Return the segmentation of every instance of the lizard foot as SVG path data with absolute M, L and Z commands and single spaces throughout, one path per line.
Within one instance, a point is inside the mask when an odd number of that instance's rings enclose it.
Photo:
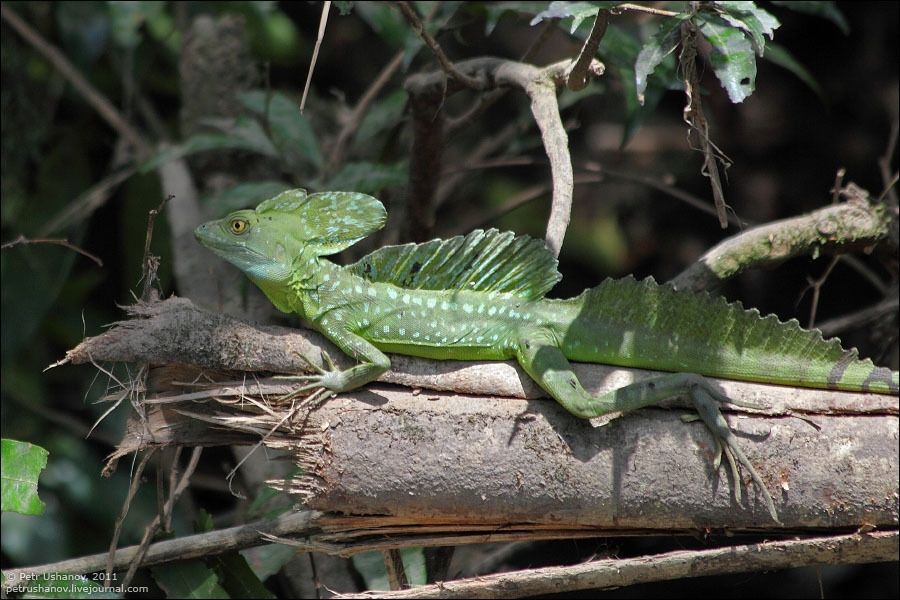
M 341 390 L 339 386 L 335 381 L 342 372 L 336 366 L 329 354 L 325 350 L 321 350 L 321 356 L 322 362 L 325 366 L 324 368 L 316 364 L 305 356 L 295 351 L 295 355 L 311 369 L 316 374 L 302 375 L 276 375 L 275 379 L 281 379 L 305 382 L 291 393 L 296 394 L 318 388 L 326 390 L 330 392 L 323 399 L 333 396 Z
M 720 468 L 723 453 L 727 460 L 734 483 L 736 500 L 739 504 L 742 498 L 740 473 L 738 467 L 738 463 L 749 472 L 754 483 L 761 493 L 767 508 L 774 521 L 780 524 L 773 499 L 761 477 L 752 464 L 740 448 L 738 441 L 719 409 L 719 403 L 723 401 L 731 401 L 719 395 L 705 380 L 701 380 L 691 388 L 690 395 L 699 415 L 713 435 L 716 443 L 716 454 L 713 464 L 715 469 Z

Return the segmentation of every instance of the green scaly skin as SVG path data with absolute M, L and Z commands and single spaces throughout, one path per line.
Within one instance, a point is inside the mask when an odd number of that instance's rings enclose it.
M 727 398 L 702 376 L 805 387 L 898 395 L 898 373 L 858 358 L 855 350 L 843 350 L 838 340 L 824 340 L 819 332 L 801 329 L 795 320 L 786 323 L 706 294 L 680 292 L 650 280 L 608 280 L 572 299 L 553 300 L 542 297 L 559 279 L 555 260 L 539 241 L 491 230 L 423 244 L 385 247 L 348 266 L 338 266 L 323 257 L 340 251 L 384 226 L 385 210 L 379 201 L 362 193 L 330 192 L 308 195 L 302 190 L 291 190 L 261 204 L 254 210 L 242 210 L 198 227 L 194 233 L 200 242 L 244 271 L 281 311 L 299 314 L 358 363 L 355 367 L 301 377 L 309 388 L 321 386 L 338 394 L 367 384 L 391 367 L 386 352 L 438 359 L 479 360 L 514 359 L 554 399 L 576 416 L 585 418 L 650 406 L 681 394 L 690 397 L 720 446 L 750 471 L 774 520 L 778 521 L 773 502 L 760 477 L 740 450 L 717 405 Z M 673 372 L 594 397 L 585 390 L 572 370 L 569 360 Z

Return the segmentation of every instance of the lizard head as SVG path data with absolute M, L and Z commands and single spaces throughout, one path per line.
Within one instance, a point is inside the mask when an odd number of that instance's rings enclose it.
M 306 259 L 337 253 L 384 226 L 386 215 L 383 205 L 374 197 L 354 192 L 325 192 L 308 195 L 304 189 L 286 191 L 252 209 L 235 211 L 221 219 L 208 222 L 195 229 L 194 233 L 199 242 L 246 273 L 258 285 L 284 283 L 293 273 L 295 260 L 302 256 Z

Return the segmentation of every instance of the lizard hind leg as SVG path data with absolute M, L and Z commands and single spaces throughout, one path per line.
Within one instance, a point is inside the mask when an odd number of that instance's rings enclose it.
M 650 406 L 660 405 L 663 401 L 679 396 L 690 397 L 701 418 L 713 436 L 719 452 L 715 464 L 717 468 L 723 451 L 734 474 L 735 498 L 741 502 L 741 482 L 735 463 L 745 468 L 760 491 L 767 508 L 774 521 L 780 523 L 772 498 L 761 477 L 738 445 L 737 440 L 719 409 L 719 403 L 727 399 L 703 376 L 687 373 L 672 373 L 637 382 L 594 396 L 584 389 L 558 344 L 552 332 L 537 329 L 527 331 L 519 336 L 516 358 L 525 371 L 552 397 L 571 413 L 581 418 L 591 418 L 614 412 L 628 412 Z

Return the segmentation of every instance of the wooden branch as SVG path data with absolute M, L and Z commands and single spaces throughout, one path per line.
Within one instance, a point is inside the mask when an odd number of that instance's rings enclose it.
M 410 3 L 404 0 L 400 0 L 395 3 L 402 14 L 416 33 L 431 50 L 437 59 L 444 72 L 449 77 L 468 87 L 475 88 L 479 88 L 479 82 L 464 72 L 460 70 L 450 61 L 437 42 L 425 28 L 424 24 Z
M 392 514 L 424 523 L 439 520 L 461 526 L 476 524 L 554 523 L 567 530 L 583 526 L 632 529 L 749 528 L 771 526 L 770 517 L 752 486 L 739 504 L 734 483 L 711 468 L 716 448 L 703 426 L 682 424 L 677 413 L 646 409 L 599 426 L 573 418 L 554 402 L 459 396 L 375 386 L 328 401 L 310 411 L 301 407 L 291 419 L 284 418 L 290 408 L 278 399 L 293 389 L 293 382 L 281 380 L 224 384 L 176 384 L 203 381 L 196 371 L 156 374 L 153 389 L 173 391 L 145 400 L 146 420 L 135 419 L 116 456 L 153 446 L 255 443 L 265 436 L 266 446 L 289 450 L 304 475 L 271 483 L 306 499 L 308 507 L 357 514 Z M 775 496 L 780 517 L 787 528 L 822 527 L 896 526 L 898 398 L 885 395 L 857 394 L 721 381 L 720 388 L 730 398 L 769 406 L 752 412 L 769 415 L 803 414 L 802 419 L 757 418 L 732 421 L 743 448 Z M 141 318 L 123 323 L 71 350 L 65 361 L 111 360 L 144 361 L 155 364 L 192 363 L 211 369 L 298 372 L 303 361 L 295 354 L 319 358 L 324 343 L 317 334 L 275 327 L 256 327 L 200 310 L 182 299 L 135 306 Z M 457 389 L 471 394 L 540 395 L 528 378 L 509 363 L 463 363 L 394 356 L 394 369 L 381 380 L 419 388 Z M 615 388 L 653 373 L 579 364 L 575 371 L 591 392 Z
M 103 261 L 95 255 L 71 243 L 66 239 L 56 239 L 40 238 L 30 239 L 21 234 L 16 238 L 0 245 L 0 250 L 2 250 L 20 245 L 37 244 L 45 244 L 56 245 L 64 247 L 88 258 L 100 267 L 103 268 Z
M 545 523 L 571 529 L 581 527 L 643 530 L 742 529 L 775 527 L 758 490 L 742 480 L 745 496 L 738 502 L 735 483 L 712 467 L 717 447 L 703 424 L 683 424 L 680 411 L 649 409 L 595 423 L 573 418 L 556 403 L 432 393 L 415 394 L 388 386 L 376 386 L 332 399 L 285 422 L 287 406 L 271 395 L 198 403 L 187 400 L 171 404 L 166 397 L 147 400 L 145 422 L 134 421 L 118 453 L 151 446 L 237 443 L 237 434 L 244 434 L 244 443 L 254 443 L 264 435 L 266 447 L 289 451 L 301 473 L 287 480 L 272 480 L 268 484 L 293 494 L 310 509 L 344 513 L 394 515 L 425 524 L 440 521 L 459 525 Z M 786 528 L 897 527 L 898 416 L 895 397 L 892 414 L 818 416 L 801 418 L 742 418 L 730 420 L 741 447 L 762 476 L 775 501 L 780 520 Z
M 207 556 L 269 543 L 265 536 L 308 535 L 322 531 L 315 521 L 322 515 L 312 512 L 291 512 L 271 520 L 253 522 L 225 529 L 154 543 L 149 546 L 140 566 L 146 567 L 173 561 Z M 109 553 L 96 554 L 37 566 L 5 570 L 3 574 L 10 583 L 51 573 L 63 573 L 72 574 L 100 572 L 104 570 Z M 112 571 L 123 571 L 138 555 L 142 546 L 135 545 L 117 550 L 112 567 Z
M 322 351 L 327 351 L 341 369 L 352 366 L 352 361 L 319 333 L 312 330 L 249 324 L 230 316 L 201 309 L 186 299 L 174 297 L 163 301 L 137 304 L 125 308 L 132 318 L 115 324 L 100 335 L 87 338 L 51 367 L 69 364 L 92 364 L 98 362 L 144 362 L 153 365 L 193 365 L 205 369 L 230 372 L 237 380 L 234 385 L 253 384 L 255 374 L 272 373 L 296 374 L 310 371 L 307 361 L 322 367 Z M 439 361 L 392 354 L 392 368 L 377 381 L 413 388 L 507 398 L 539 398 L 547 395 L 512 361 Z M 769 408 L 753 410 L 735 406 L 735 411 L 774 416 L 789 414 L 898 414 L 897 399 L 889 396 L 797 388 L 713 379 L 728 397 L 741 401 L 765 405 Z M 612 367 L 607 365 L 575 363 L 574 368 L 584 387 L 593 393 L 610 390 L 659 374 L 653 371 Z M 261 378 L 266 385 L 261 393 L 278 395 L 292 389 L 293 383 Z M 247 392 L 236 387 L 231 392 L 221 389 L 216 393 L 225 397 L 237 397 Z
M 652 556 L 596 560 L 571 566 L 541 568 L 480 576 L 462 580 L 444 582 L 397 591 L 373 591 L 356 594 L 339 594 L 334 597 L 343 599 L 358 598 L 500 598 L 539 597 L 581 590 L 617 588 L 636 584 L 704 576 L 743 573 L 821 565 L 896 561 L 898 557 L 898 531 L 866 533 L 758 543 L 703 550 L 680 550 Z
M 566 85 L 570 90 L 577 91 L 586 87 L 592 63 L 596 54 L 597 49 L 607 29 L 610 14 L 608 10 L 600 9 L 597 13 L 591 30 L 582 47 L 576 59 L 571 66 L 566 78 Z
M 702 257 L 671 281 L 680 289 L 699 290 L 709 288 L 749 268 L 772 266 L 792 257 L 821 252 L 838 252 L 870 247 L 888 238 L 891 216 L 882 204 L 869 203 L 866 193 L 857 191 L 844 203 L 823 208 L 801 216 L 781 220 L 755 227 L 725 240 L 705 253 Z
M 566 133 L 560 116 L 556 93 L 556 84 L 564 79 L 572 64 L 568 60 L 542 68 L 529 64 L 489 57 L 483 57 L 456 63 L 456 68 L 471 78 L 475 90 L 486 91 L 508 86 L 522 88 L 531 99 L 532 112 L 541 132 L 543 143 L 550 162 L 553 185 L 553 200 L 545 238 L 546 245 L 555 255 L 559 254 L 570 216 L 574 178 Z M 420 106 L 423 114 L 435 122 L 435 129 L 443 123 L 437 121 L 444 98 L 464 88 L 454 80 L 448 80 L 443 71 L 413 75 L 408 78 L 405 86 L 411 97 L 414 106 Z M 594 60 L 587 69 L 596 76 L 603 72 L 603 64 Z M 412 195 L 415 204 L 432 205 L 431 196 Z M 423 129 L 415 132 L 416 136 L 441 136 L 428 131 L 427 121 L 422 121 Z M 411 179 L 427 176 L 433 178 L 433 171 L 423 171 L 417 176 L 411 164 Z

